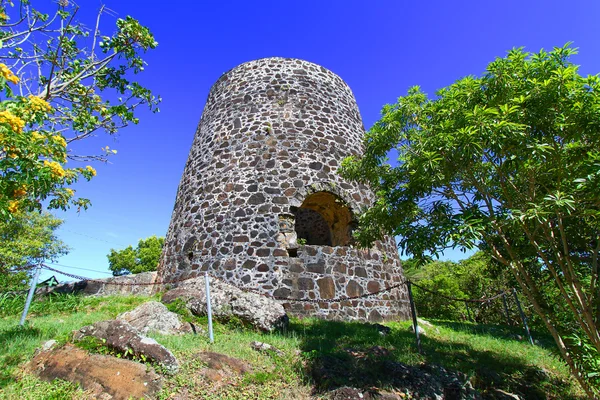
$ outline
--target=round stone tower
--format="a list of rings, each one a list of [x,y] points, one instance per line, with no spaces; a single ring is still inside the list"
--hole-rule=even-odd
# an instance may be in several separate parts
[[[353,244],[352,231],[356,226],[357,217],[375,198],[367,187],[343,180],[336,172],[344,157],[361,153],[364,128],[353,94],[342,78],[318,65],[297,59],[267,58],[245,63],[224,74],[211,89],[192,146],[180,185],[159,268],[159,280],[170,281],[201,275],[205,270],[239,287],[255,288],[265,293],[292,299],[324,300],[355,296],[377,291],[401,282],[403,273],[393,237],[377,243],[370,249],[358,249]],[[354,319],[375,321],[394,318],[407,318],[406,288],[401,288],[362,299],[337,302],[283,302],[290,313],[345,320]]]

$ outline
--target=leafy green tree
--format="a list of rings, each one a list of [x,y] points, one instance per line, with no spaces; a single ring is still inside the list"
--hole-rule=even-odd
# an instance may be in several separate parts
[[[58,0],[54,14],[46,14],[33,8],[29,0],[22,0],[15,7],[11,1],[0,0],[0,89],[5,95],[0,100],[0,220],[6,220],[22,210],[41,209],[44,200],[49,208],[88,207],[89,200],[75,197],[75,191],[68,187],[82,177],[89,180],[97,173],[91,166],[65,168],[66,159],[77,161],[106,161],[106,157],[117,152],[105,146],[100,154],[75,154],[73,146],[76,142],[89,138],[102,131],[112,134],[131,123],[139,123],[135,113],[138,106],[145,105],[156,112],[159,99],[132,78],[145,69],[141,53],[158,46],[148,29],[131,17],[116,20],[116,29],[105,27],[106,10],[102,5],[94,21],[78,21],[79,7],[73,2]],[[101,29],[110,29],[111,35],[102,35]]]
[[[404,271],[407,278],[426,289],[457,299],[483,299],[492,297],[515,286],[515,282],[506,270],[500,270],[490,256],[482,251],[478,251],[470,257],[459,262],[445,261],[430,261],[421,266],[413,259],[403,261]],[[424,317],[446,319],[460,321],[469,318],[481,323],[506,324],[507,318],[501,298],[489,302],[471,303],[468,311],[465,302],[457,301],[449,301],[440,296],[434,295],[417,287],[413,288],[415,301],[419,315]],[[518,319],[517,311],[514,307],[511,295],[507,299],[508,313]]]
[[[109,268],[115,276],[130,274],[135,274],[150,271],[156,271],[164,243],[164,237],[151,236],[145,239],[141,239],[135,249],[131,246],[119,251],[112,249],[109,255],[107,255],[109,263]]]
[[[54,261],[60,256],[68,253],[68,247],[56,237],[55,230],[64,222],[48,213],[29,212],[18,214],[9,221],[0,222],[0,291],[17,290],[26,288],[31,270],[42,263],[48,261]]]
[[[416,257],[438,253],[446,247],[484,248],[506,269],[512,271],[522,290],[553,337],[564,359],[590,396],[594,396],[590,384],[600,387],[600,287],[598,283],[598,257],[600,249],[600,87],[599,76],[581,76],[570,58],[577,51],[568,45],[549,52],[529,53],[517,48],[491,63],[482,77],[466,77],[439,91],[431,101],[419,88],[413,88],[395,104],[383,107],[383,116],[366,135],[364,157],[345,160],[342,172],[347,178],[370,185],[380,197],[376,204],[361,217],[360,242],[366,244],[381,236],[384,231],[401,237],[400,246]],[[386,155],[392,148],[398,151],[397,166],[388,165]]]

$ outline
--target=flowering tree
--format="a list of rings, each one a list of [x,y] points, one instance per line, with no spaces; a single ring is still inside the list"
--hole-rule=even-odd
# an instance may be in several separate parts
[[[89,180],[97,173],[90,165],[66,167],[67,160],[80,161],[106,161],[106,156],[117,153],[107,146],[95,154],[75,154],[71,149],[71,143],[94,136],[100,130],[112,135],[130,123],[139,123],[134,111],[143,104],[156,113],[160,99],[131,78],[145,69],[141,54],[158,46],[150,31],[133,18],[117,19],[115,31],[109,36],[102,35],[103,17],[111,12],[104,7],[100,8],[92,30],[77,19],[79,8],[65,0],[60,0],[53,15],[35,10],[26,0],[13,7],[10,1],[0,0],[0,90],[5,94],[0,102],[0,220],[7,220],[23,210],[40,209],[42,201],[46,200],[49,208],[65,209],[72,205],[82,208],[89,206],[89,200],[78,198],[69,186],[82,178]]]

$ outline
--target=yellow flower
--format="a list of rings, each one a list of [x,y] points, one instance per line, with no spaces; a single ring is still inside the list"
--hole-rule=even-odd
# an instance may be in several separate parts
[[[10,202],[9,200],[8,210],[9,212],[14,214],[15,213],[19,210],[19,202],[15,200],[11,200]]]
[[[43,140],[46,138],[37,131],[33,131],[32,133],[31,131],[32,138],[35,140]]]
[[[63,147],[66,147],[67,145],[66,141],[62,135],[54,135],[52,138],[54,142],[54,143],[59,144]]]
[[[24,184],[17,188],[19,189],[14,190],[13,195],[15,197],[20,197],[24,196],[27,192],[27,186]]]
[[[0,62],[0,73],[6,80],[15,84],[19,82],[19,78],[4,64]]]
[[[17,153],[17,148],[13,146],[8,146],[5,150],[6,153],[9,158],[17,158],[18,154]]]
[[[63,168],[60,164],[55,161],[50,161],[44,160],[44,166],[50,168],[53,175],[57,177],[62,177],[66,174]]]
[[[52,110],[52,108],[49,103],[42,99],[38,97],[33,95],[29,95],[28,97],[29,101],[29,109],[35,112],[42,111],[48,112]]]
[[[88,167],[87,165],[85,169],[93,175],[91,176],[96,176],[96,171],[93,167],[89,166]]]
[[[68,197],[73,197],[74,195],[74,190],[69,188],[66,188],[65,190],[67,193]]]
[[[12,114],[8,111],[0,111],[0,123],[4,123],[9,125],[13,131],[17,133],[21,133],[25,125],[25,121],[18,117]]]

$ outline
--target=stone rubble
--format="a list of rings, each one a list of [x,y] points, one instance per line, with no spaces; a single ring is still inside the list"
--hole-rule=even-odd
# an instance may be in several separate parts
[[[92,325],[83,327],[74,334],[74,341],[80,341],[87,337],[93,337],[103,341],[105,345],[120,352],[132,352],[132,356],[146,357],[148,361],[156,362],[162,366],[168,374],[175,374],[179,368],[179,362],[171,352],[153,339],[144,336],[136,329],[127,322],[119,320],[109,320],[105,321],[99,321]]]
[[[270,332],[287,327],[289,319],[282,305],[275,300],[250,292],[245,292],[233,286],[215,279],[211,279],[211,302],[213,318],[226,321],[235,318],[243,323],[265,332]],[[176,288],[168,291],[162,296],[162,302],[168,304],[179,299],[185,302],[194,315],[203,316],[207,314],[205,283],[204,276],[186,281]]]
[[[128,312],[118,315],[116,319],[125,321],[135,328],[139,330],[141,334],[146,335],[150,332],[154,332],[165,335],[173,335],[197,332],[201,328],[193,326],[193,329],[191,324],[182,322],[180,317],[176,314],[168,310],[164,304],[156,301],[149,301]]]

